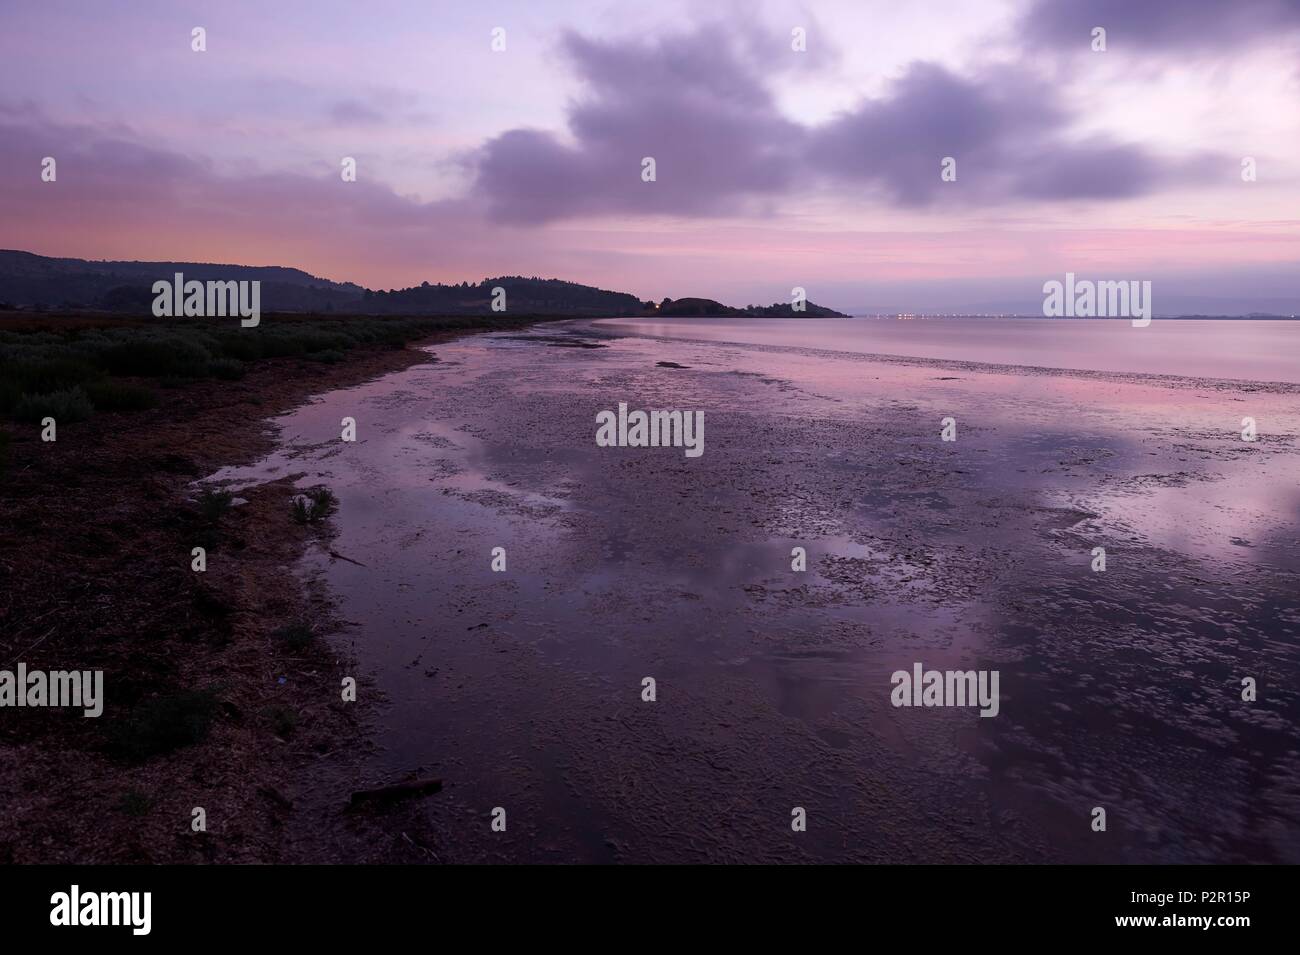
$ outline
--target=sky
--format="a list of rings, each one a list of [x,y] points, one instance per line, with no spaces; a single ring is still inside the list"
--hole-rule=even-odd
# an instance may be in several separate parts
[[[1300,0],[1072,0],[643,2],[588,0],[417,2],[5,0],[0,6],[0,247],[91,259],[190,260],[293,267],[378,289],[514,274],[558,277],[657,299],[698,295],[736,304],[788,302],[796,285],[814,302],[849,311],[1034,310],[1049,279],[1152,280],[1156,312],[1298,312],[1300,272]],[[56,159],[56,181],[41,180],[44,157]],[[344,156],[356,160],[355,182],[341,176]],[[194,28],[204,28],[206,50],[193,50]],[[643,180],[644,158],[654,158],[655,181]]]

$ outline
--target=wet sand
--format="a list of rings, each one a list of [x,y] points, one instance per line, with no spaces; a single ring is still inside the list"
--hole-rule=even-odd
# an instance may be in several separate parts
[[[443,777],[444,791],[420,800],[402,835],[436,861],[1300,862],[1300,757],[1297,753],[1300,387],[857,356],[796,348],[635,338],[611,326],[578,321],[533,334],[482,335],[432,347],[437,360],[321,397],[281,420],[281,448],[257,465],[220,471],[211,479],[241,487],[290,476],[301,486],[327,483],[341,499],[328,548],[315,547],[299,571],[329,588],[341,626],[334,645],[362,669],[359,710],[374,728],[363,781],[391,782],[413,773]],[[999,670],[1002,706],[994,719],[963,708],[893,708],[889,674],[918,662],[929,668]],[[597,448],[594,416],[619,405],[705,411],[705,454],[692,460],[675,448]],[[301,804],[340,805],[357,778],[312,779],[293,797]],[[357,418],[358,442],[338,441],[341,417]],[[1241,417],[1259,421],[1260,440],[1241,441]],[[793,546],[808,549],[808,571],[791,571]],[[1258,680],[1259,700],[1242,702],[1241,678]],[[939,440],[945,416],[957,418],[958,441]],[[807,832],[791,831],[791,808],[807,809]],[[507,572],[491,571],[491,548],[506,548]],[[1090,829],[1094,806],[1107,809],[1107,832]],[[1095,546],[1107,548],[1107,571],[1090,570]],[[643,677],[657,680],[657,701],[641,701]],[[507,831],[491,831],[493,807],[507,810]],[[317,824],[323,813],[302,812],[286,825]]]

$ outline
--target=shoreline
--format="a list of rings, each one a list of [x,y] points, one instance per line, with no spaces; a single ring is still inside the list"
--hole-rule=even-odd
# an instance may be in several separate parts
[[[47,669],[103,669],[108,705],[98,720],[59,710],[0,711],[0,754],[11,769],[0,782],[0,863],[123,863],[324,861],[350,842],[358,858],[376,853],[373,813],[354,814],[340,827],[343,808],[312,805],[309,781],[323,771],[347,776],[367,743],[365,721],[339,702],[339,673],[352,670],[324,638],[335,626],[329,595],[294,572],[313,539],[329,540],[329,524],[300,526],[290,516],[291,476],[253,489],[212,527],[196,513],[192,484],[220,468],[253,462],[276,446],[280,436],[265,423],[322,394],[430,361],[426,348],[494,329],[486,326],[433,333],[397,349],[374,347],[355,351],[336,365],[291,358],[257,361],[240,381],[200,381],[166,391],[160,408],[132,413],[105,413],[62,430],[54,446],[41,443],[33,426],[10,437],[0,510],[0,576],[6,596],[0,608],[3,659]],[[314,633],[305,646],[287,645],[275,633],[305,623]],[[192,572],[189,553],[197,540],[207,544],[207,572]],[[191,828],[194,808],[206,812],[206,833]],[[303,825],[303,812],[332,813]],[[401,857],[391,845],[375,862]],[[317,845],[302,842],[314,830],[321,834]]]

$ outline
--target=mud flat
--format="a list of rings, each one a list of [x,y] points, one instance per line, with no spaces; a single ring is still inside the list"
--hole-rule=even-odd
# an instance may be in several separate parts
[[[438,346],[437,360],[319,396],[278,422],[281,445],[257,464],[219,470],[202,482],[254,495],[271,481],[328,485],[340,499],[327,544],[312,544],[297,571],[327,595],[339,628],[330,645],[363,682],[354,715],[371,729],[350,773],[320,773],[288,794],[299,805],[342,806],[351,787],[436,776],[443,791],[368,821],[414,860],[649,861],[1199,862],[1300,861],[1300,758],[1297,754],[1300,511],[1297,386],[867,356],[820,349],[650,338],[603,322],[548,326],[544,334],[481,335]],[[707,442],[698,459],[673,448],[597,447],[596,415],[619,406],[704,411]],[[892,707],[890,674],[914,667],[1000,672],[997,717],[968,708]],[[349,857],[351,830],[342,825],[312,842],[323,856]],[[357,419],[357,442],[337,440],[342,417]],[[1244,416],[1258,421],[1258,441],[1240,439]],[[791,831],[793,808],[806,809],[807,832]],[[957,441],[941,441],[942,419],[955,418]],[[791,570],[794,547],[807,550],[807,571]],[[1107,831],[1092,831],[1093,808],[1106,808]],[[1244,677],[1257,680],[1258,699],[1242,701]],[[1106,548],[1106,571],[1093,571],[1094,547]],[[492,570],[493,548],[505,548],[506,571]],[[490,826],[496,808],[507,812],[504,833]],[[645,677],[655,679],[655,702],[642,700]]]

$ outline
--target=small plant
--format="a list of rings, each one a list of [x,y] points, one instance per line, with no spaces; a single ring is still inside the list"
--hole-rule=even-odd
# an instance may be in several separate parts
[[[289,706],[277,705],[264,708],[262,713],[274,734],[283,739],[288,739],[296,728],[298,721],[298,712]]]
[[[208,524],[216,524],[224,517],[232,505],[233,495],[231,491],[209,488],[204,488],[197,497],[197,502],[201,516]]]
[[[301,524],[319,523],[328,517],[337,507],[338,499],[330,489],[324,486],[319,486],[309,489],[292,499],[292,514],[295,521]]]
[[[131,760],[139,761],[199,742],[206,738],[219,706],[215,693],[209,690],[179,691],[138,705],[129,719],[112,735],[111,746],[117,753]]]
[[[13,416],[16,420],[38,424],[44,417],[52,417],[60,424],[86,420],[92,416],[94,411],[93,406],[82,387],[75,387],[70,389],[42,394],[23,394],[13,409]]]
[[[118,810],[131,817],[143,817],[149,812],[153,804],[153,800],[146,794],[139,790],[133,789],[123,794],[117,804]]]
[[[243,378],[247,370],[243,362],[233,358],[222,357],[211,360],[208,364],[208,373],[213,377],[223,380],[238,380]]]
[[[312,643],[315,638],[315,633],[311,626],[303,622],[295,622],[279,628],[272,635],[276,641],[282,643],[289,649],[293,651],[299,651],[304,649]]]
[[[343,351],[336,349],[325,349],[308,354],[308,358],[313,361],[332,364],[340,363],[346,360],[346,355]]]
[[[157,395],[149,388],[127,382],[106,379],[87,382],[83,387],[95,409],[101,411],[139,411],[155,407],[158,403]]]

